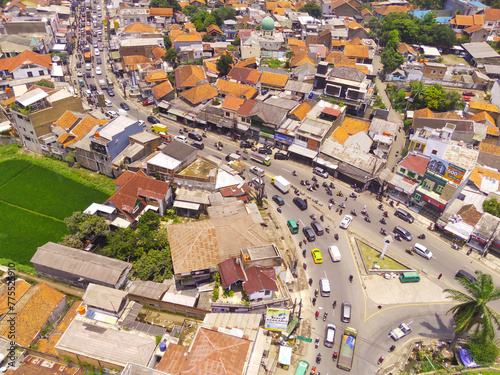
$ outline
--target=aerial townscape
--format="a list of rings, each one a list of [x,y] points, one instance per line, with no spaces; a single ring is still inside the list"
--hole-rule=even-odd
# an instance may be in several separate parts
[[[500,372],[500,162],[500,0],[153,0],[2,0],[0,32],[0,375],[334,375],[492,374]]]

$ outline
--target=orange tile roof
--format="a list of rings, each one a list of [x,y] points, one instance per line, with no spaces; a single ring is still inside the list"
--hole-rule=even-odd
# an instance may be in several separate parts
[[[9,98],[4,100],[2,104],[5,106],[7,106],[16,101],[16,98],[15,97],[11,97]]]
[[[150,16],[155,17],[153,16],[168,17],[173,17],[173,15],[174,13],[172,8],[150,8]]]
[[[273,14],[276,15],[285,16],[286,14],[285,10],[284,8],[280,8],[278,7],[273,10]]]
[[[356,69],[368,75],[370,72],[368,68],[366,66],[358,64],[347,62],[348,63],[341,63],[336,65],[336,67],[340,67],[344,66]]]
[[[146,82],[150,83],[161,82],[169,79],[166,73],[162,71],[156,71],[158,72],[153,72],[146,75],[144,79],[145,79]]]
[[[353,21],[349,23],[344,26],[349,27],[347,28],[355,30],[360,29],[364,29],[364,27],[355,21]]]
[[[498,137],[500,135],[499,130],[499,128],[495,126],[487,126],[486,134],[487,133],[489,135]]]
[[[275,2],[268,2],[270,1],[266,2],[266,7],[267,11],[269,11],[273,10],[277,8],[277,3]]]
[[[169,80],[168,79],[163,82],[152,87],[152,91],[156,99],[160,100],[163,97],[174,90]]]
[[[300,121],[301,121],[306,117],[307,113],[311,110],[311,106],[308,103],[304,102],[297,106],[290,112],[289,117],[294,116]]]
[[[306,47],[306,42],[301,40],[299,40],[295,38],[289,38],[288,41],[288,45],[289,47],[294,46],[302,46]]]
[[[407,44],[405,43],[399,43],[397,52],[398,51],[401,54],[409,53],[414,55],[418,55],[417,54],[413,48]]]
[[[460,26],[467,26],[480,25],[484,24],[484,18],[481,16],[475,17],[477,16],[457,15],[456,14],[455,18],[452,18],[450,22],[453,24]]]
[[[500,9],[496,9],[488,8],[484,10],[485,14],[484,17],[486,21],[500,21]]]
[[[29,65],[33,64],[41,66],[50,69],[52,65],[51,57],[49,54],[43,55],[33,52],[29,50],[25,50],[16,56],[0,59],[0,70],[8,70],[9,74],[17,68],[23,65]]]
[[[354,38],[346,42],[348,43],[345,44],[350,45],[352,45],[357,46],[357,45],[361,46],[365,45],[364,44],[360,38],[356,37],[357,38]]]
[[[149,33],[153,33],[156,31],[156,27],[149,26],[141,23],[133,23],[123,29],[123,32],[132,32]]]
[[[338,64],[348,64],[350,61],[352,66],[355,64],[355,60],[349,59],[348,59],[343,52],[337,51],[332,51],[326,56],[325,61],[336,66]]]
[[[14,341],[20,346],[27,347],[34,343],[37,336],[40,332],[48,323],[49,318],[51,318],[55,310],[64,299],[65,295],[42,282],[33,286],[24,294],[22,298],[17,300],[13,310],[16,314],[16,336]],[[10,329],[10,325],[8,320],[9,314],[0,321],[0,335],[7,337]]]
[[[369,50],[368,46],[362,45],[351,45],[347,44],[345,48],[344,54],[349,58],[358,59],[365,59],[369,58]]]
[[[230,96],[226,96],[223,103],[222,104],[222,108],[231,110],[236,111],[242,106],[245,101],[244,99]]]
[[[261,84],[273,86],[280,87],[284,88],[288,80],[288,75],[283,75],[275,73],[267,72],[263,72],[259,80]]]
[[[460,116],[453,112],[443,112],[439,113],[434,113],[434,118],[449,119],[457,119],[462,120],[463,118],[464,117]]]
[[[257,90],[254,87],[236,82],[229,81],[222,79],[217,79],[216,86],[222,95],[231,96],[239,98],[243,97],[247,99],[251,99],[257,94]]]
[[[175,70],[175,80],[177,88],[185,88],[192,87],[196,86],[199,81],[206,80],[204,72],[202,67],[195,65],[184,65],[186,66],[181,66]]]
[[[482,15],[476,14],[474,15],[473,16],[473,21],[475,25],[483,25],[485,23],[484,20],[484,16]]]
[[[477,166],[476,166],[472,172],[470,178],[470,179],[474,184],[480,188],[482,185],[483,179],[494,180],[500,181],[500,172],[495,171]]]
[[[70,129],[76,122],[80,120],[81,119],[70,111],[68,109],[58,120],[53,123],[53,125],[56,125],[66,130]]]
[[[195,105],[204,101],[210,100],[218,95],[217,89],[210,84],[206,83],[208,84],[199,85],[192,88],[181,93],[180,96],[187,100],[192,104]]]
[[[500,156],[500,146],[483,142],[481,142],[479,146],[479,151],[481,152],[485,152],[493,154],[498,155]]]
[[[290,51],[294,53],[295,56],[302,53],[306,53],[308,52],[308,48],[307,46],[289,45],[288,47]]]
[[[167,374],[179,374],[186,360],[186,356],[189,348],[185,346],[172,343],[170,343],[167,347],[161,359],[156,368],[156,370],[161,371]]]
[[[428,108],[427,107],[422,109],[414,111],[414,115],[413,116],[414,119],[419,118],[433,118],[434,116],[434,112]]]
[[[82,138],[96,126],[99,125],[99,126],[106,125],[111,120],[105,119],[99,119],[89,116],[85,116],[71,131],[61,134],[57,141],[65,147],[70,145],[76,142]]]
[[[361,12],[364,17],[366,15],[369,14],[373,16],[373,13],[367,8],[366,8],[361,11]]]
[[[9,296],[8,298],[9,292],[8,285],[2,283],[0,289],[0,317],[9,312],[9,308],[13,302],[11,296],[11,300],[9,304]],[[19,300],[28,290],[32,285],[21,279],[17,279],[14,284],[14,286],[10,291],[15,293],[15,301]]]
[[[165,57],[166,51],[166,50],[158,46],[153,49],[152,52],[153,55],[156,60],[162,59]]]
[[[152,63],[151,59],[145,56],[139,55],[132,55],[130,56],[124,56],[122,57],[124,68],[126,71],[130,71],[137,70],[137,65],[140,64]]]
[[[172,41],[175,40],[176,37],[184,33],[184,31],[179,29],[172,29],[169,33],[169,35]]]
[[[302,65],[306,63],[311,63],[309,64],[315,65],[315,61],[310,57],[308,56],[307,52],[305,53],[300,53],[293,56],[290,62],[290,67],[293,68]]]
[[[219,34],[222,34],[222,32],[220,28],[216,25],[211,25],[206,28],[207,33],[212,33],[210,32],[215,31]]]
[[[392,12],[405,13],[406,13],[412,9],[411,5],[405,6],[390,5],[388,6],[381,6],[373,8],[374,11],[379,14],[385,16]]]
[[[341,125],[333,132],[332,137],[334,140],[343,145],[347,139],[351,136],[360,132],[368,133],[368,130],[371,123],[359,120],[348,117],[346,117]]]
[[[486,111],[482,111],[475,114],[471,117],[469,118],[472,120],[478,122],[485,121],[489,121],[492,125],[496,125],[496,122],[491,115],[489,115]]]
[[[181,34],[176,37],[175,40],[173,40],[174,43],[187,42],[202,42],[202,39],[200,34],[198,33],[194,33],[196,34]]]
[[[217,64],[213,62],[205,60],[203,62],[205,69],[206,70],[210,70],[215,73],[218,74],[220,73],[218,69],[217,68]]]
[[[332,42],[332,47],[339,47],[343,46],[347,44],[347,41],[344,39],[339,40],[333,39]]]
[[[475,25],[468,27],[463,30],[467,33],[470,34],[471,34],[479,30],[483,29],[484,28],[480,25]]]
[[[471,109],[475,109],[485,111],[496,113],[499,113],[499,110],[497,106],[493,104],[485,103],[475,101],[471,101],[470,100],[469,105]]]
[[[289,9],[293,6],[292,5],[290,1],[278,1],[277,3],[278,7],[285,9]]]
[[[253,57],[248,59],[239,61],[236,65],[236,66],[241,67],[245,67],[249,65],[256,64],[256,57]]]

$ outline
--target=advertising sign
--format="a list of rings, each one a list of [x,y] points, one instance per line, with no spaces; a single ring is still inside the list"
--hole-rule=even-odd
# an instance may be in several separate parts
[[[268,308],[267,310],[265,324],[265,329],[272,331],[286,331],[288,324],[290,316],[290,311],[285,309],[280,309]]]
[[[454,183],[459,184],[462,180],[466,171],[466,170],[435,156],[430,156],[429,162],[427,166],[427,169],[441,176]]]
[[[284,143],[288,145],[290,145],[294,142],[294,138],[289,137],[275,132],[274,139],[280,142]]]

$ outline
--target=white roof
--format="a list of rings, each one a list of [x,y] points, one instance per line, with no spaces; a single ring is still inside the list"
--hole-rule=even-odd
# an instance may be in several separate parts
[[[112,214],[116,209],[112,207],[105,205],[96,203],[92,203],[84,212],[86,214],[93,215],[97,212],[99,211],[103,212],[107,214]]]
[[[20,84],[22,85],[17,85],[13,87],[12,88],[15,97],[18,97],[24,94],[25,94],[28,89],[27,85],[25,84]]]
[[[40,88],[36,88],[36,89],[26,93],[16,99],[17,102],[26,107],[42,99],[47,97],[48,95],[45,91]]]
[[[8,130],[12,128],[11,122],[9,121],[5,121],[0,123],[0,133],[4,131]]]
[[[60,100],[73,96],[71,93],[64,89],[60,89],[49,96],[47,99],[50,103],[53,103],[59,100]]]
[[[111,222],[111,225],[116,227],[125,229],[129,227],[131,224],[130,222],[122,218],[118,217],[116,219]]]
[[[232,175],[228,173],[221,169],[220,168],[217,174],[217,177],[215,189],[220,189],[226,187],[237,185],[241,184],[245,182],[239,175]]]
[[[165,302],[170,302],[176,304],[185,306],[194,307],[196,303],[196,297],[194,297],[178,294],[167,292],[166,292],[161,300]]]
[[[160,152],[152,158],[151,159],[147,161],[147,164],[153,165],[171,170],[173,170],[181,164],[183,162],[164,154]]]
[[[429,46],[426,46],[422,45],[421,47],[423,50],[424,51],[424,55],[429,56],[442,56],[436,47]]]
[[[122,116],[120,115],[114,119],[109,123],[102,128],[99,132],[99,136],[108,140],[112,140],[115,135],[121,133],[124,129],[133,124],[137,123],[137,120],[131,118],[127,116]]]

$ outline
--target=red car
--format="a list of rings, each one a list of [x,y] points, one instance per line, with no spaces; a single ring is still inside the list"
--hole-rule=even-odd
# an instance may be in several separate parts
[[[462,97],[461,99],[466,102],[470,102],[471,100],[471,98],[469,97]]]
[[[143,101],[142,104],[144,106],[152,105],[154,102],[154,100],[152,99],[147,99]]]
[[[468,91],[464,91],[462,94],[463,96],[468,97],[475,97],[475,93]]]

